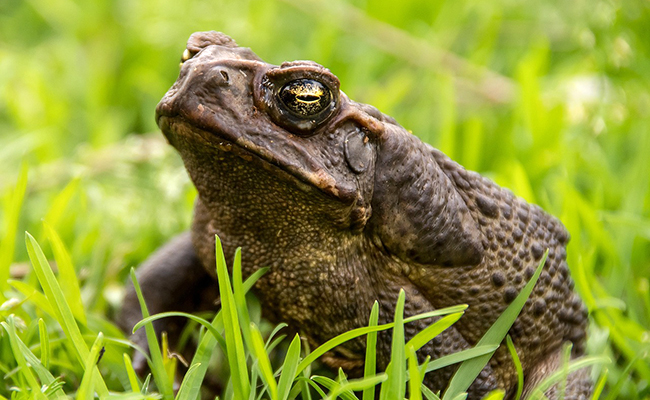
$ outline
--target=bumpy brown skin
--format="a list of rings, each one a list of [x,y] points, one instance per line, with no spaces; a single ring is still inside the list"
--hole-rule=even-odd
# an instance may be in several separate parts
[[[466,170],[370,106],[350,101],[339,89],[338,79],[323,67],[307,60],[270,66],[225,35],[215,32],[200,32],[191,36],[179,78],[157,107],[157,121],[170,143],[178,150],[199,193],[191,236],[181,236],[149,259],[140,272],[140,281],[153,313],[175,309],[192,310],[212,304],[217,288],[214,273],[214,234],[222,239],[227,259],[232,259],[236,246],[242,246],[244,275],[266,266],[271,269],[254,288],[271,320],[287,322],[316,345],[345,331],[366,325],[372,303],[379,300],[381,322],[390,322],[400,287],[407,292],[407,316],[462,303],[470,305],[464,318],[421,349],[418,356],[435,358],[473,346],[529,280],[547,248],[550,254],[537,286],[510,332],[522,362],[526,378],[526,392],[558,367],[562,342],[573,342],[574,356],[582,354],[587,320],[585,307],[574,292],[565,260],[568,235],[559,221],[474,172]],[[303,78],[319,81],[332,92],[329,102],[321,114],[304,117],[288,111],[278,94],[285,83]],[[514,365],[503,345],[470,388],[469,399],[477,399],[494,388],[504,388],[511,397],[517,384]],[[356,340],[339,347],[325,357],[325,363],[356,373],[363,365],[365,340]],[[565,399],[587,399],[592,388],[585,370],[569,376]],[[424,382],[433,390],[444,390],[455,366],[428,374]],[[126,296],[122,325],[129,328],[140,318],[133,291]],[[378,344],[379,367],[386,367],[390,351],[390,335],[383,333]],[[425,320],[407,325],[407,340],[433,321]],[[160,324],[156,330],[174,330],[170,324]]]

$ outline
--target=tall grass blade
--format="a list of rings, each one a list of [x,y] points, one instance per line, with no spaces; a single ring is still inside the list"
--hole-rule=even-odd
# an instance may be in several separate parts
[[[41,390],[41,386],[36,377],[32,371],[19,347],[18,343],[19,339],[15,328],[15,324],[13,316],[6,317],[6,322],[2,322],[0,323],[5,329],[7,331],[12,352],[20,369],[19,372],[26,381],[29,386],[33,398],[40,400],[48,399]]]
[[[347,381],[343,384],[338,385],[332,392],[330,396],[334,398],[348,392],[354,399],[358,398],[351,392],[361,391],[361,390],[365,391],[369,389],[374,389],[379,384],[383,382],[388,378],[387,375],[382,373],[377,375],[365,377],[358,379]]]
[[[377,332],[393,328],[395,323],[388,323],[386,324],[357,328],[339,335],[329,340],[315,349],[304,358],[300,363],[297,369],[296,376],[300,373],[322,355],[339,345],[354,338],[373,332]],[[465,305],[458,305],[428,312],[409,317],[403,320],[404,324],[422,319],[445,315],[457,312],[463,311],[468,307]]]
[[[167,332],[163,331],[161,334],[161,350],[163,357],[163,364],[168,381],[173,382],[175,379],[178,361],[178,358],[172,355],[169,347],[168,336]]]
[[[537,385],[526,399],[527,400],[540,400],[544,398],[544,392],[554,385],[557,384],[569,374],[578,370],[589,367],[593,365],[608,363],[610,362],[608,358],[600,356],[596,357],[591,356],[587,357],[583,357],[569,362],[567,366],[554,372]]]
[[[79,178],[75,178],[68,183],[60,193],[58,193],[51,203],[51,205],[45,216],[44,220],[47,221],[52,228],[58,228],[65,211],[70,203],[72,198],[79,188]]]
[[[251,329],[252,351],[257,360],[261,375],[262,380],[263,380],[271,398],[271,400],[278,400],[278,389],[268,355],[264,347],[264,342],[261,334],[257,326],[251,322]]]
[[[10,266],[13,261],[16,243],[16,237],[21,210],[27,186],[28,170],[27,165],[23,163],[15,186],[11,192],[8,201],[5,206],[3,219],[5,223],[4,230],[4,236],[0,242],[0,303],[6,300],[3,293],[8,289],[7,282],[10,276]]]
[[[434,360],[430,361],[426,369],[426,373],[452,365],[461,362],[492,353],[500,346],[497,345],[484,345],[464,350],[441,357]]]
[[[137,393],[141,393],[141,392],[137,375],[132,365],[132,362],[128,354],[124,353],[123,358],[127,375],[132,392]]]
[[[404,324],[403,313],[405,301],[405,293],[403,289],[400,289],[394,315],[394,325],[392,333],[391,359],[386,369],[386,373],[389,378],[381,385],[380,400],[404,399],[405,394],[405,384],[406,380],[405,373],[406,368]]]
[[[24,295],[26,299],[27,299],[36,306],[36,308],[45,313],[56,319],[57,315],[53,308],[51,306],[46,296],[40,292],[31,285],[22,281],[14,280],[9,279],[9,282],[12,287],[19,292]]]
[[[514,344],[510,335],[506,335],[506,343],[509,351],[513,360],[518,379],[517,384],[517,391],[515,395],[514,400],[520,400],[523,392],[524,382],[524,374],[522,365]]]
[[[82,301],[80,287],[76,272],[72,264],[69,254],[59,236],[52,227],[44,220],[43,225],[52,248],[59,272],[59,283],[74,316],[83,325],[87,324],[85,312]]]
[[[482,400],[503,400],[505,396],[505,391],[501,389],[497,389],[499,390],[494,390],[487,394]]]
[[[548,254],[548,249],[547,249],[538,266],[534,274],[515,299],[504,311],[478,342],[476,346],[487,345],[500,345],[508,331],[516,319],[533,289],[544,267]],[[481,371],[491,358],[491,353],[463,362],[452,378],[443,396],[443,400],[451,399],[466,391]]]
[[[46,324],[41,317],[38,321],[39,333],[39,338],[41,354],[41,363],[45,369],[49,369],[51,352],[49,337]]]
[[[62,384],[60,378],[55,378],[50,372],[39,360],[18,336],[16,336],[16,341],[21,352],[27,362],[34,370],[41,382],[41,383],[45,389],[45,393],[49,398],[62,399],[68,399],[61,388]]]
[[[61,327],[74,348],[77,360],[83,365],[88,357],[89,351],[64,295],[40,247],[34,238],[30,234],[26,232],[26,245],[30,259],[37,277]],[[108,396],[108,390],[96,366],[92,366],[93,369],[95,389],[100,396]]]
[[[415,350],[412,346],[407,345],[407,359],[409,379],[409,393],[410,395],[409,400],[422,400],[422,394],[420,389],[424,376],[418,367],[418,361],[417,356]]]
[[[421,392],[427,400],[440,400],[439,396],[432,392],[429,388],[422,384],[420,388]]]
[[[293,383],[297,375],[297,371],[300,358],[300,349],[301,347],[300,338],[297,333],[288,348],[282,368],[282,370],[278,384],[278,400],[286,400],[288,397]]]
[[[406,345],[407,347],[412,346],[415,351],[419,349],[435,337],[448,328],[461,318],[464,312],[460,312],[458,313],[451,314],[442,318],[421,331],[412,338],[409,341]]]
[[[364,377],[369,377],[376,374],[376,354],[377,334],[376,330],[367,334],[366,345],[366,349],[364,369]],[[377,326],[378,321],[379,305],[376,300],[373,304],[370,314],[368,326],[371,327]],[[374,400],[375,394],[375,387],[370,387],[363,390],[362,399],[365,400]]]
[[[134,325],[132,331],[135,332],[143,326],[160,319],[171,317],[184,317],[200,324],[214,337],[221,346],[224,352],[227,352],[226,342],[223,336],[220,334],[218,329],[211,323],[202,318],[192,314],[178,311],[171,311],[169,312],[158,313],[144,318]]]
[[[204,326],[210,334],[203,335],[191,362],[191,368],[194,368],[192,375],[186,374],[177,395],[177,399],[190,400],[196,399],[200,394],[200,390],[209,365],[210,359],[215,348],[218,342],[225,354],[227,350],[225,339],[219,332],[223,330],[223,315],[220,310],[215,316],[209,326],[204,325],[205,320],[195,316],[183,313],[175,314],[184,316],[198,322]],[[267,272],[268,268],[263,268],[250,275],[243,284],[242,288],[244,292],[248,292],[254,284],[263,274]]]
[[[320,399],[326,399],[327,395],[322,389],[317,382],[312,379],[317,376],[313,376],[311,380],[303,377],[297,378],[302,381],[306,381],[318,394]]]
[[[189,367],[181,384],[175,400],[193,400],[198,398],[197,396],[191,397],[190,394],[194,394],[189,386],[193,386],[196,381],[196,375],[202,363],[194,363]]]
[[[103,347],[103,334],[100,332],[92,346],[85,364],[84,373],[82,380],[77,393],[77,399],[86,400],[91,400],[94,398],[93,383],[93,369],[97,363],[100,351]]]
[[[599,400],[603,391],[604,388],[607,381],[607,378],[609,374],[609,370],[605,369],[598,381],[596,383],[594,387],[593,395],[592,396],[592,400]]]
[[[253,348],[250,329],[250,318],[245,296],[246,292],[243,287],[242,277],[241,254],[241,248],[237,248],[234,255],[232,278],[233,290],[235,303],[238,315],[240,320],[244,342],[247,348],[251,349]]]
[[[248,398],[250,388],[248,378],[248,373],[244,348],[236,304],[228,273],[220,239],[215,234],[216,250],[217,274],[224,324],[228,363],[231,368],[231,377],[235,398],[240,399],[244,399]]]
[[[335,381],[328,377],[315,375],[317,376],[312,376],[312,380],[325,387],[329,390],[330,394],[323,398],[325,400],[331,400],[339,397],[345,400],[358,400],[358,398],[352,393],[348,391],[338,391],[341,386],[339,382]],[[334,396],[334,392],[338,394],[337,396]]]
[[[144,325],[151,359],[151,363],[150,368],[160,392],[165,400],[173,399],[173,390],[171,382],[167,378],[160,346],[153,324],[149,323]],[[131,268],[130,273],[132,282],[140,305],[142,315],[145,319],[150,315],[140,286],[136,277],[134,268]]]

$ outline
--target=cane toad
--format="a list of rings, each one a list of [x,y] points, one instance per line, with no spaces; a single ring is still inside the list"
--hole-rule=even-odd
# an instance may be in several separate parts
[[[339,90],[339,80],[329,70],[311,61],[286,62],[279,66],[265,63],[248,48],[239,47],[230,37],[218,32],[199,32],[190,36],[178,79],[157,106],[156,121],[171,145],[177,149],[198,192],[191,232],[179,236],[151,257],[138,273],[151,312],[198,309],[216,297],[215,234],[220,236],[228,261],[240,245],[245,276],[264,266],[271,269],[253,288],[268,319],[289,323],[315,346],[350,329],[367,325],[371,304],[380,302],[380,323],[391,322],[399,289],[406,290],[406,316],[463,303],[470,305],[464,317],[421,349],[418,356],[435,358],[473,346],[529,280],[547,248],[548,260],[532,294],[510,332],[524,368],[526,390],[558,368],[562,342],[572,342],[574,356],[583,353],[587,320],[586,309],[574,290],[565,260],[568,235],[561,222],[478,174],[466,170],[438,150],[424,143],[374,107],[354,102]],[[506,349],[502,345],[468,391],[470,399],[477,399],[492,389],[503,388],[511,397],[517,382],[515,367]],[[342,345],[323,359],[328,365],[354,371],[364,364],[365,341],[361,339]],[[585,371],[569,375],[565,399],[587,398],[592,388]],[[425,382],[432,390],[444,390],[456,366],[427,374]],[[133,290],[126,297],[122,325],[129,328],[141,318]],[[390,333],[380,334],[377,352],[379,368],[385,368],[390,356]],[[423,320],[406,325],[407,340],[433,321]],[[158,331],[172,328],[159,320]]]

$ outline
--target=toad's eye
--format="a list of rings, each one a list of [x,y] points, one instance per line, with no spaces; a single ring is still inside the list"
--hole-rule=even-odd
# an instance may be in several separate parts
[[[323,83],[310,79],[298,79],[289,82],[282,87],[279,92],[279,98],[287,109],[297,116],[306,117],[313,117],[329,107],[332,96],[330,90]]]

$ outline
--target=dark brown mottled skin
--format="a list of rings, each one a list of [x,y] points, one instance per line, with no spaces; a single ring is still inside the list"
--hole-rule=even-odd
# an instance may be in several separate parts
[[[254,287],[268,319],[287,322],[315,346],[349,329],[367,325],[370,308],[376,299],[380,305],[380,322],[390,322],[399,289],[406,290],[407,316],[462,303],[470,306],[458,322],[422,348],[418,356],[435,358],[473,346],[529,280],[547,247],[550,255],[536,287],[510,332],[522,362],[528,389],[558,368],[562,342],[573,342],[574,357],[583,353],[587,320],[585,307],[575,293],[565,260],[568,235],[561,222],[474,172],[468,171],[369,105],[355,103],[339,90],[339,80],[321,65],[308,61],[294,61],[277,66],[264,63],[250,49],[237,46],[227,35],[204,31],[190,37],[179,77],[157,107],[157,121],[169,142],[178,150],[198,191],[192,233],[181,235],[151,257],[138,272],[151,313],[176,309],[195,310],[211,305],[216,296],[214,235],[221,237],[228,261],[240,245],[245,276],[267,265],[271,269]],[[494,388],[504,388],[511,397],[516,388],[516,372],[506,348],[502,345],[471,387],[469,399],[477,399]],[[363,364],[365,341],[356,339],[325,356],[325,363],[355,373]],[[587,399],[592,386],[585,370],[569,375],[565,399]],[[127,296],[121,324],[128,329],[141,318],[132,289]],[[444,390],[454,366],[426,375],[425,383],[433,390]],[[384,369],[389,358],[390,336],[384,332],[378,342],[378,365]],[[407,340],[433,321],[425,320],[407,324]],[[159,322],[156,330],[175,330],[172,323]],[[141,335],[133,338],[143,344]]]

